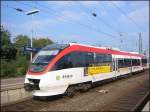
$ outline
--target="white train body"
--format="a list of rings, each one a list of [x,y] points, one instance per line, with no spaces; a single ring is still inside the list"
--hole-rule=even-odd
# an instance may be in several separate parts
[[[120,51],[115,50],[106,48],[89,46],[78,44],[68,44],[70,45],[63,46],[59,46],[59,47],[55,45],[53,46],[51,45],[44,48],[37,54],[33,60],[33,67],[32,64],[29,68],[29,70],[26,75],[25,82],[25,89],[28,90],[32,90],[34,96],[51,96],[55,95],[64,94],[68,88],[72,85],[78,85],[86,83],[90,83],[90,84],[115,77],[116,77],[134,72],[141,71],[147,68],[147,62],[144,56],[139,54]],[[51,60],[44,65],[39,65],[41,64],[43,58],[43,61],[45,61],[43,57],[46,55],[47,56],[51,56],[51,54],[55,54],[53,55]],[[105,57],[109,58],[104,60],[107,62],[103,62],[103,60],[97,60],[102,58],[102,55],[104,59]],[[129,66],[128,66],[124,64],[123,66],[124,61],[129,61]],[[64,63],[66,64],[62,64],[63,66],[59,63]],[[76,55],[74,55],[70,53],[74,53]],[[42,56],[39,58],[38,60],[38,56]],[[77,60],[78,64],[75,64]],[[136,64],[132,63],[136,61]],[[61,51],[56,51],[59,49]],[[86,62],[87,58],[89,60]],[[48,52],[51,51],[53,52]],[[60,61],[63,60],[62,62]],[[84,63],[79,63],[82,62]],[[40,61],[41,58],[41,62]]]

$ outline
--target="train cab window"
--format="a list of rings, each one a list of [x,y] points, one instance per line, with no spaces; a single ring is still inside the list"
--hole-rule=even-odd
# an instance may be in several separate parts
[[[47,51],[42,49],[41,51],[37,53],[35,57],[33,59],[30,66],[29,70],[33,72],[39,72],[43,71],[46,67],[52,60],[59,52],[59,50],[51,50]]]

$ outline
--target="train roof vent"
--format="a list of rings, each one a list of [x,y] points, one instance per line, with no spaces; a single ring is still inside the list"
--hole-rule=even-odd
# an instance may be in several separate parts
[[[137,52],[129,52],[135,54],[140,54]]]
[[[107,49],[107,47],[97,47],[103,49]]]
[[[121,50],[117,48],[107,47],[108,50],[115,50],[119,51]]]

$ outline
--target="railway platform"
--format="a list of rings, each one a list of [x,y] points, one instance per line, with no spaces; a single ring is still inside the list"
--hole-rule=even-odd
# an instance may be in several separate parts
[[[17,78],[12,78],[2,79],[1,82],[1,90],[0,88],[1,96],[1,105],[3,105],[12,104],[12,103],[24,100],[27,98],[31,97],[31,93],[26,92],[24,89],[24,77],[21,77]]]

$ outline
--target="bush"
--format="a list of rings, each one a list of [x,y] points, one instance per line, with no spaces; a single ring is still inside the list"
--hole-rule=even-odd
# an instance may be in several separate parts
[[[16,67],[17,69],[16,64],[14,60],[13,61],[1,60],[1,77],[12,77],[17,76],[16,69]]]
[[[6,60],[1,60],[1,69],[0,67],[1,71],[1,75],[0,73],[1,77],[5,78],[8,77],[25,76],[23,75],[25,75],[28,68],[28,62],[29,62],[26,58],[25,56],[21,56],[23,57],[19,57],[15,60],[8,60],[10,61]]]
[[[24,56],[20,57],[18,57],[17,62],[17,67],[20,68],[20,71],[19,71],[21,75],[25,75],[28,68],[29,62],[29,60],[26,60],[28,59]]]
[[[29,52],[25,52],[22,48],[24,46],[29,46],[30,44],[30,38],[28,36],[24,35],[18,35],[15,39],[14,43],[11,42],[11,33],[6,29],[2,26],[0,27],[1,31],[1,38],[0,40],[1,44],[0,51],[1,55],[0,56],[1,60],[1,64],[0,68],[1,72],[0,73],[0,77],[4,77],[2,78],[9,77],[23,76],[25,75],[28,68],[30,57]],[[53,42],[53,41],[47,38],[41,38],[39,39],[33,39],[33,46],[41,48],[49,44],[52,44]]]

